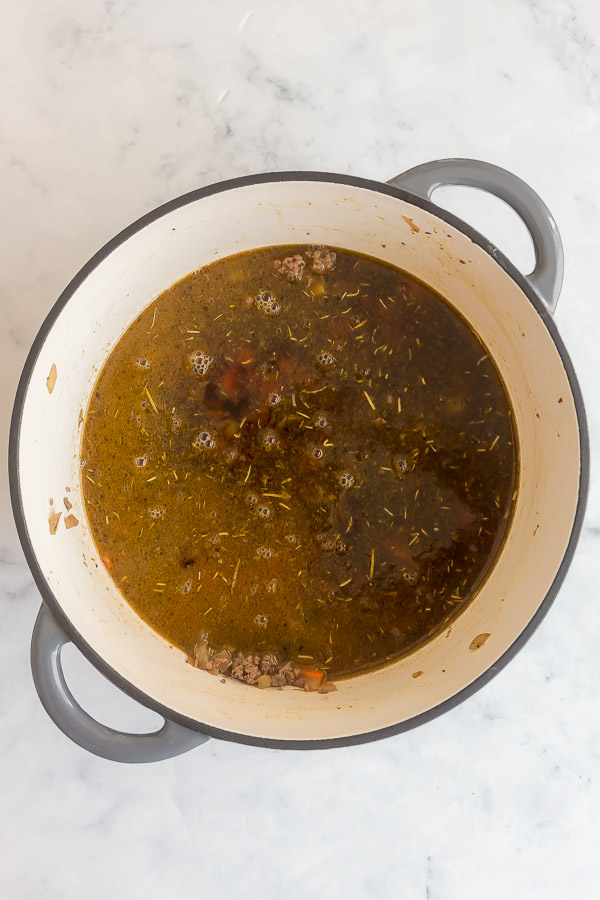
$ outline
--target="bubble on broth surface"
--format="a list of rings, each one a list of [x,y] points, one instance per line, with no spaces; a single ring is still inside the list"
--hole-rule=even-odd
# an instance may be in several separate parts
[[[258,547],[256,552],[258,557],[266,559],[270,559],[274,556],[274,552],[272,548],[266,545],[262,545]]]
[[[165,516],[165,507],[152,507],[148,509],[148,513],[151,519],[158,520]]]
[[[179,586],[178,592],[182,594],[187,594],[191,591],[192,585],[192,580],[191,578]]]
[[[418,573],[413,569],[409,569],[404,571],[402,575],[403,579],[410,585],[415,585],[418,580]]]
[[[145,467],[148,461],[146,456],[139,456],[134,459],[134,462],[136,466],[136,467],[141,468]]]
[[[277,580],[278,579],[274,578],[268,582],[267,587],[267,592],[269,593],[273,593],[276,591],[277,587]]]
[[[267,291],[265,290],[258,293],[255,299],[255,305],[257,309],[265,315],[270,316],[278,316],[281,311],[281,304]]]
[[[314,462],[320,463],[325,459],[326,455],[326,450],[324,446],[320,444],[315,442],[311,442],[308,446],[307,450],[309,458]]]
[[[193,439],[192,446],[197,450],[209,450],[214,449],[216,442],[215,437],[213,432],[209,430],[203,430]]]
[[[259,502],[259,495],[255,491],[251,490],[246,493],[244,500],[245,499],[246,504],[252,507],[256,506]]]
[[[331,420],[329,416],[326,412],[318,411],[313,414],[312,421],[313,426],[318,429],[325,429],[329,428],[331,424]]]
[[[338,482],[343,489],[346,490],[350,489],[355,483],[354,475],[350,472],[346,470],[340,473],[338,477]]]
[[[325,350],[325,349],[320,351],[317,357],[317,362],[320,367],[324,369],[329,369],[333,368],[336,364],[336,360],[333,354],[329,350]]]
[[[135,359],[135,364],[138,368],[146,370],[150,368],[150,362],[147,358],[143,357],[139,357]]]
[[[204,349],[195,349],[188,357],[188,361],[192,374],[199,379],[203,379],[207,377],[213,367],[214,361],[214,357]]]
[[[262,628],[266,627],[268,623],[268,617],[262,614],[258,614],[253,620],[256,625]]]
[[[261,429],[258,433],[258,440],[262,448],[270,452],[278,446],[280,440],[279,435],[274,429],[268,427]]]
[[[393,457],[392,462],[395,471],[400,474],[404,474],[408,471],[409,465],[407,460],[405,456],[397,455]]]
[[[256,510],[257,514],[260,518],[267,519],[271,517],[272,513],[272,508],[270,504],[266,503],[262,503],[257,506]]]
[[[267,401],[267,405],[271,407],[277,406],[281,403],[282,399],[282,395],[276,391],[272,391],[268,396]]]

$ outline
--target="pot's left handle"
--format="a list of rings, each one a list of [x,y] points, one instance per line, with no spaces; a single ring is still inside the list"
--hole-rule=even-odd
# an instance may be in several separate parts
[[[61,663],[61,652],[64,645],[70,640],[54,618],[46,605],[42,604],[34,627],[31,648],[31,665],[36,690],[47,713],[62,732],[81,747],[103,758],[118,762],[137,763],[147,763],[174,757],[207,741],[208,736],[167,720],[159,731],[143,734],[123,733],[106,726],[93,719],[78,703],[67,686]]]

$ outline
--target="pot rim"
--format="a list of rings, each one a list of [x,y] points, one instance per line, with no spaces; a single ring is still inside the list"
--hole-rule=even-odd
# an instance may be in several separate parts
[[[222,181],[188,192],[157,207],[122,230],[91,257],[70,281],[46,316],[33,342],[24,365],[16,392],[10,426],[8,460],[10,497],[18,535],[28,565],[42,598],[70,639],[94,667],[125,693],[164,718],[196,731],[221,739],[248,745],[281,749],[320,749],[356,745],[378,740],[407,731],[432,720],[452,709],[484,687],[522,648],[547,614],[563,582],[573,558],[583,524],[589,486],[590,453],[588,428],[582,394],[573,366],[550,312],[532,284],[493,244],[468,224],[430,201],[401,188],[356,176],[310,171],[288,171],[249,175]],[[516,283],[540,316],[558,351],[568,379],[577,415],[580,447],[580,467],[578,500],[569,541],[554,580],[531,620],[497,661],[471,683],[441,703],[405,721],[376,730],[337,738],[296,740],[264,738],[213,727],[178,713],[158,702],[133,685],[102,659],[92,646],[85,641],[64,612],[59,601],[50,588],[37,559],[25,520],[20,485],[18,452],[22,417],[30,379],[40,351],[58,316],[79,287],[96,267],[127,239],[161,217],[185,205],[215,194],[252,185],[287,181],[331,182],[369,190],[400,199],[428,212],[460,231],[487,253]]]

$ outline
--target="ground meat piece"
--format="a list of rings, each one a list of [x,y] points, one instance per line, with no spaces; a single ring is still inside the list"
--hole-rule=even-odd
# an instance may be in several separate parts
[[[276,672],[278,664],[277,659],[274,654],[267,653],[263,657],[260,664],[261,671],[265,674],[272,675]]]
[[[298,677],[300,671],[298,667],[293,665],[290,661],[282,666],[279,670],[278,675],[283,676],[286,684],[294,684]]]
[[[260,670],[256,665],[246,667],[244,677],[244,681],[249,684],[256,684],[261,676]]]
[[[273,264],[276,271],[280,274],[284,276],[290,281],[295,282],[301,279],[305,266],[305,260],[298,254],[291,257],[286,257],[283,261],[277,260]]]
[[[246,657],[236,657],[233,661],[233,665],[231,673],[232,677],[236,678],[250,684],[255,684],[262,673],[259,667],[260,657],[250,655]]]
[[[276,656],[270,652],[260,655],[252,654],[245,656],[238,653],[233,657],[231,652],[226,649],[216,652],[210,649],[207,634],[203,633],[200,641],[194,649],[194,655],[186,660],[193,665],[215,675],[225,674],[240,681],[263,688],[267,687],[280,688],[291,685],[308,689],[306,679],[300,676],[300,668],[290,661],[280,666]]]
[[[314,273],[321,274],[332,271],[335,267],[336,263],[336,252],[322,247],[320,247],[311,251],[307,251],[307,255],[311,256],[311,268]]]

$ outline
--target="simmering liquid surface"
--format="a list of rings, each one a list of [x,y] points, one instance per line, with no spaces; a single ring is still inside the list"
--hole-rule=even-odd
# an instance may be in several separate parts
[[[263,655],[335,677],[368,671],[400,656],[430,638],[463,609],[491,566],[507,528],[516,486],[517,457],[511,412],[499,375],[480,340],[440,296],[395,268],[352,252],[303,246],[267,248],[220,260],[190,275],[159,296],[131,325],[111,354],[98,379],[86,414],[81,453],[81,476],[89,524],[102,559],[126,600],[162,636],[192,655],[197,644],[252,655],[260,668]]]

